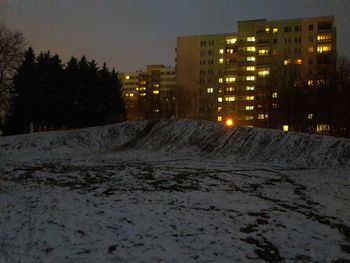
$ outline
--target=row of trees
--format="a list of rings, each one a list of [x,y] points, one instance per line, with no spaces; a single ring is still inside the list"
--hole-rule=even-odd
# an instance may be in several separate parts
[[[114,69],[111,72],[104,63],[103,68],[99,68],[94,61],[88,61],[84,55],[79,59],[72,57],[67,64],[63,64],[58,55],[51,55],[50,52],[41,53],[36,57],[31,47],[25,53],[23,61],[13,78],[12,101],[8,114],[6,129],[6,134],[15,134],[24,133],[32,131],[49,130],[68,128],[74,128],[101,125],[113,122],[123,119],[125,113],[121,93],[121,83]]]

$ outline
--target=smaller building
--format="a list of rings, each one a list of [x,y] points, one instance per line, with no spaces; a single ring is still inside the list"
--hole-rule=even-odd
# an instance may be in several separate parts
[[[120,73],[119,76],[121,78],[123,86],[122,85],[123,96],[125,103],[127,114],[127,119],[130,120],[155,119],[164,118],[173,118],[175,114],[175,69],[171,67],[167,67],[163,65],[147,65],[145,73],[143,71],[128,73]]]

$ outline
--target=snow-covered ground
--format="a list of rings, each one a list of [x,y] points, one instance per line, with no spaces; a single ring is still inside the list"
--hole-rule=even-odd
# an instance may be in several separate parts
[[[126,122],[114,125],[78,130],[40,133],[20,136],[0,137],[0,262],[339,262],[350,262],[350,140],[244,127],[226,128],[216,123],[188,120],[162,120],[154,121]]]

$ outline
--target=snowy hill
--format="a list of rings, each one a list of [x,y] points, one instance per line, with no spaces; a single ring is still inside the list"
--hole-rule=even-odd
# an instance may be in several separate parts
[[[227,128],[218,123],[189,120],[158,120],[154,121],[124,122],[117,124],[78,130],[38,133],[0,138],[0,262],[237,262],[350,262],[350,140],[244,127]]]
[[[276,130],[241,127],[227,128],[220,124],[206,121],[182,120],[160,120],[156,121],[126,122],[118,124],[78,130],[40,133],[0,138],[0,159],[17,159],[47,158],[61,156],[74,156],[78,153],[85,154],[109,152],[110,153],[132,149],[167,154],[171,153],[201,157],[218,158],[228,160],[243,160],[249,162],[266,162],[278,165],[285,164],[290,165],[332,168],[343,167],[350,167],[350,140],[324,136],[317,136],[291,132],[287,133]]]

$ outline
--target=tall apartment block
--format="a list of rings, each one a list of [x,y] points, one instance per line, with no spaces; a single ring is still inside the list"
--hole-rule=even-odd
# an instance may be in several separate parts
[[[122,91],[127,113],[127,119],[132,120],[167,118],[173,118],[175,114],[175,94],[174,96],[175,88],[175,69],[173,68],[162,65],[147,65],[145,72],[120,73],[119,76],[122,81]]]
[[[302,82],[309,86],[324,84],[329,81],[335,70],[336,40],[336,32],[333,16],[286,20],[268,21],[264,20],[238,21],[238,32],[222,34],[195,36],[177,37],[177,56],[176,61],[178,105],[177,110],[178,117],[191,117],[222,121],[233,120],[236,124],[246,126],[270,127],[269,122],[278,106],[278,91],[286,85],[298,85]],[[182,104],[190,106],[186,109],[182,108]],[[309,118],[313,118],[311,112]]]

